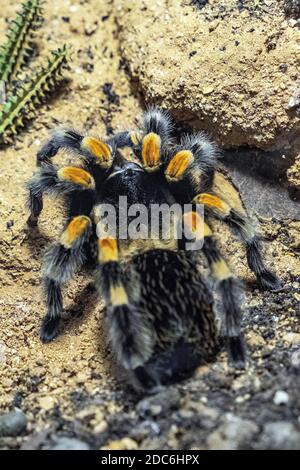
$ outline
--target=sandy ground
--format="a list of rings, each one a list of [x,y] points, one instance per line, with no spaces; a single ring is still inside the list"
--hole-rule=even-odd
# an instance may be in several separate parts
[[[300,449],[300,336],[299,305],[300,295],[299,224],[289,216],[287,203],[286,217],[263,219],[262,230],[269,242],[265,246],[265,258],[284,282],[285,290],[277,294],[259,292],[247,268],[243,250],[222,225],[215,228],[233,269],[245,282],[244,322],[251,360],[248,370],[240,374],[227,369],[225,354],[221,356],[216,364],[201,369],[195,377],[184,383],[171,387],[154,397],[142,399],[133,395],[113,374],[102,330],[102,302],[95,294],[89,273],[80,273],[65,291],[66,320],[64,330],[60,337],[50,345],[41,345],[39,338],[40,322],[45,310],[41,289],[41,257],[44,247],[58,236],[62,226],[63,212],[58,201],[47,201],[39,223],[39,230],[29,232],[26,226],[27,217],[25,184],[34,171],[36,152],[52,127],[61,122],[96,132],[104,136],[134,123],[142,108],[123,69],[118,49],[118,37],[111,2],[94,0],[74,2],[55,0],[45,7],[45,23],[39,33],[39,60],[47,55],[49,51],[66,42],[73,45],[72,70],[68,75],[71,80],[49,104],[41,109],[40,115],[14,145],[1,150],[0,189],[0,270],[0,414],[20,407],[27,417],[27,428],[18,436],[0,437],[0,448],[52,448],[61,443],[62,447],[75,446],[80,442],[92,448],[108,447],[113,448],[243,448],[278,447],[279,437],[270,436],[268,425],[282,421],[289,431],[284,445]],[[18,2],[2,5],[0,23],[0,43],[4,38],[6,19],[14,15]],[[281,401],[275,398],[277,391],[285,391],[288,397]],[[67,164],[71,158],[64,156],[63,161]],[[73,439],[67,445],[65,438]]]

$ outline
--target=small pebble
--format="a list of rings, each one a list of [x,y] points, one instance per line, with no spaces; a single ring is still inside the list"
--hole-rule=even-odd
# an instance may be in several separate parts
[[[137,410],[140,415],[149,415],[156,416],[162,413],[166,413],[172,409],[176,409],[179,403],[180,397],[178,390],[170,388],[161,391],[155,395],[142,399],[137,405]]]
[[[214,87],[212,86],[205,86],[204,88],[203,86],[202,93],[205,95],[211,94],[214,90]]]
[[[84,442],[79,440],[79,439],[63,437],[58,439],[57,439],[55,444],[49,449],[52,450],[88,450],[90,449],[89,445]]]
[[[38,399],[38,404],[42,410],[48,411],[52,409],[56,404],[56,400],[53,397],[49,396],[43,396]]]
[[[17,436],[21,434],[26,428],[27,424],[27,419],[25,414],[19,409],[15,409],[15,410],[0,416],[0,436]]]
[[[293,109],[299,106],[300,106],[300,98],[298,97],[291,97],[288,102],[288,106],[287,104],[288,109]]]
[[[9,222],[8,220],[6,224],[7,228],[7,229],[11,229],[12,228],[14,224],[14,220],[9,220]]]
[[[85,34],[86,36],[90,36],[94,34],[96,32],[98,25],[97,23],[93,23],[95,24],[87,25],[85,28]]]
[[[292,18],[292,20],[291,18],[288,22],[289,26],[293,28],[297,25],[298,21],[297,20]]]
[[[260,437],[258,444],[256,446],[257,449],[268,450],[299,450],[300,446],[300,434],[292,423],[287,422],[283,421],[274,422],[268,423],[264,426],[263,432]]]
[[[107,446],[100,448],[103,450],[134,450],[138,448],[138,445],[136,441],[131,438],[126,437],[119,440],[115,440],[111,441],[107,444]]]
[[[283,405],[288,403],[289,399],[289,395],[285,391],[279,390],[275,393],[273,401],[275,405]]]
[[[235,415],[227,414],[222,425],[209,435],[207,439],[207,442],[209,449],[218,450],[235,450],[240,448],[243,449],[245,443],[251,441],[255,435],[259,430],[258,426],[254,422],[249,420],[245,420]]]

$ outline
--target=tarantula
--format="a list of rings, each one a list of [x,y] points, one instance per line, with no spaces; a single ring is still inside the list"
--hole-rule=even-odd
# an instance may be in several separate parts
[[[58,242],[51,245],[45,252],[43,274],[48,310],[41,327],[41,341],[46,342],[53,340],[58,333],[63,307],[61,288],[88,259],[93,258],[95,263],[95,283],[106,304],[105,318],[110,345],[119,365],[130,373],[141,386],[148,387],[175,381],[191,373],[202,363],[213,360],[219,348],[219,335],[215,317],[212,292],[198,265],[199,257],[204,254],[222,300],[224,334],[227,340],[229,360],[236,367],[244,367],[246,356],[241,326],[241,315],[237,292],[238,282],[220,253],[208,222],[203,220],[195,208],[198,203],[205,206],[205,219],[215,216],[225,222],[237,232],[246,246],[248,264],[263,289],[278,290],[281,282],[263,264],[260,253],[258,239],[245,210],[239,194],[226,175],[217,169],[219,152],[215,144],[203,133],[183,137],[178,145],[173,144],[171,119],[167,113],[157,109],[151,109],[144,114],[142,126],[138,132],[124,131],[106,141],[68,129],[57,130],[37,154],[39,169],[28,183],[30,215],[28,225],[35,226],[43,206],[43,194],[64,195],[67,201],[68,222]],[[146,239],[122,239],[108,230],[103,217],[103,206],[109,204],[116,209],[118,220],[123,222],[118,203],[119,196],[126,196],[129,204],[181,204],[192,203],[190,210],[183,212],[182,221],[174,220],[174,224],[185,222],[193,241],[203,241],[202,250],[186,250],[187,238],[165,240],[159,236]],[[74,152],[83,159],[83,167],[55,167],[51,159],[61,149]],[[125,159],[121,149],[130,148],[136,161]]]

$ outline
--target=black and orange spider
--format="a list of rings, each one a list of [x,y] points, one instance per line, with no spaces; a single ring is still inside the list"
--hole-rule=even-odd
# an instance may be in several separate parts
[[[195,204],[204,204],[206,217],[215,216],[229,224],[240,236],[246,247],[249,267],[255,274],[263,289],[278,290],[281,282],[263,265],[260,253],[258,239],[246,213],[239,194],[226,175],[218,170],[218,148],[202,133],[183,137],[178,145],[174,145],[171,137],[172,125],[169,114],[154,108],[144,114],[142,127],[138,132],[125,131],[104,142],[95,137],[81,135],[75,131],[66,129],[56,131],[38,154],[39,169],[28,184],[30,215],[28,222],[30,226],[36,225],[43,205],[43,194],[65,195],[70,218],[59,240],[46,250],[44,261],[43,276],[46,291],[48,311],[43,321],[41,335],[42,342],[52,341],[58,333],[63,307],[61,288],[94,252],[95,263],[95,283],[106,304],[105,316],[109,341],[119,365],[131,372],[138,382],[146,388],[159,384],[174,381],[193,371],[197,366],[214,358],[219,346],[212,292],[199,267],[199,256],[204,254],[222,299],[224,327],[230,361],[238,368],[245,365],[245,349],[240,327],[241,316],[237,293],[238,283],[219,251],[207,221],[201,220]],[[173,225],[184,222],[195,241],[203,241],[202,250],[186,250],[187,239],[172,237],[166,240],[160,236],[135,239],[123,239],[107,230],[103,217],[103,206],[109,204],[115,208],[119,223],[123,221],[118,204],[120,196],[126,196],[129,205],[142,204],[148,207],[153,204],[172,206],[175,202],[181,206],[192,202],[190,210],[182,212],[182,221],[173,218]],[[83,159],[83,167],[55,167],[50,160],[61,149],[74,152]],[[123,156],[120,149],[130,147],[137,162],[130,161]]]

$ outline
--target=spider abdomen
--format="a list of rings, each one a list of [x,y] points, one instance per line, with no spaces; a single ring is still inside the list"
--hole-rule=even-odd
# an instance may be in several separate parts
[[[193,371],[201,363],[212,360],[218,348],[217,330],[212,295],[206,283],[195,266],[184,252],[178,252],[156,249],[144,252],[133,257],[132,262],[140,278],[141,291],[140,306],[147,318],[149,327],[152,331],[151,335],[155,340],[153,355],[144,367],[151,376],[155,375],[158,382],[169,381],[168,377],[161,376],[163,370],[169,370],[168,376],[174,380]],[[178,360],[178,348],[186,353],[186,360]],[[156,369],[167,352],[163,367],[160,373]]]

